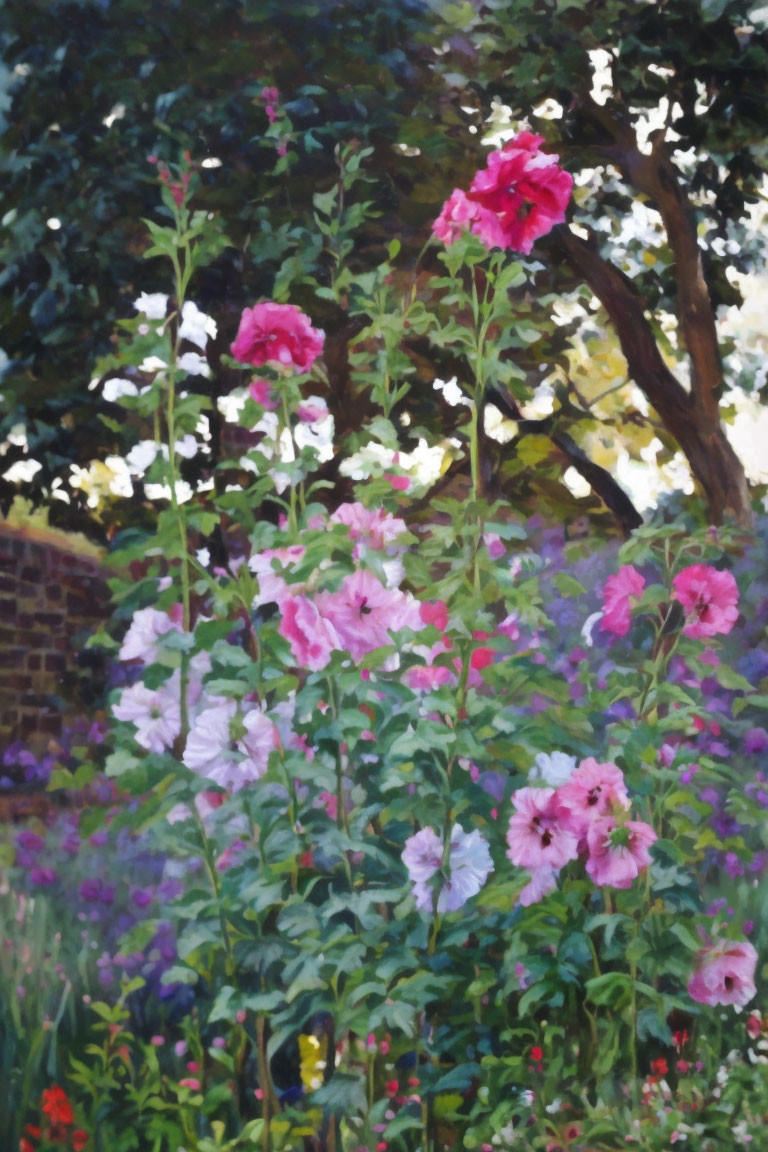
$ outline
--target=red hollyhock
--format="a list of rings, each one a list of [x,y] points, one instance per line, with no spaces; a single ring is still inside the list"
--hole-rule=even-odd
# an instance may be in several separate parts
[[[72,1147],[75,1152],[83,1152],[90,1138],[89,1133],[82,1129],[76,1129],[72,1135]]]
[[[66,1094],[60,1086],[54,1085],[49,1089],[43,1090],[41,1110],[49,1118],[51,1126],[63,1125],[67,1126],[74,1124],[74,1118],[72,1108]]]

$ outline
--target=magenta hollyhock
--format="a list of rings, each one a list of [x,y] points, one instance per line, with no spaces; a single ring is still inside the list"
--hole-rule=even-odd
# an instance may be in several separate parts
[[[319,671],[326,667],[331,657],[332,652],[343,647],[333,623],[319,611],[315,603],[304,595],[287,595],[280,602],[280,609],[282,617],[278,630],[283,637],[289,641],[292,654],[298,665],[313,671]]]
[[[629,888],[638,875],[652,863],[647,849],[657,840],[656,833],[647,823],[636,821],[629,821],[619,824],[611,814],[592,821],[587,832],[588,858],[586,864],[586,871],[597,885],[622,889]]]
[[[645,579],[632,565],[624,565],[617,572],[606,580],[603,591],[603,612],[599,630],[623,636],[628,633],[631,621],[631,598],[640,596],[645,586]]]
[[[570,778],[557,792],[558,799],[563,808],[563,819],[566,826],[580,838],[584,836],[592,822],[600,817],[612,814],[615,809],[629,809],[629,800],[623,775],[620,769],[612,763],[599,763],[591,757],[582,761]]]
[[[324,332],[312,327],[310,320],[299,308],[293,305],[264,302],[243,311],[236,338],[231,347],[231,354],[238,361],[256,366],[271,364],[303,373],[308,372],[323,350]]]
[[[698,952],[696,969],[688,984],[689,995],[698,1002],[712,1006],[727,1005],[745,1006],[756,994],[754,978],[758,955],[753,945],[746,941],[721,940]]]
[[[479,203],[468,198],[462,190],[456,188],[444,204],[440,214],[433,224],[432,231],[434,236],[448,246],[454,243],[464,231],[469,231],[480,238],[487,247],[506,248],[506,237],[497,217]]]
[[[696,564],[681,571],[673,580],[675,595],[685,611],[686,623],[683,631],[686,636],[696,639],[705,639],[715,635],[729,633],[738,617],[738,587],[732,573],[725,571],[720,571],[708,565]]]
[[[525,787],[516,791],[511,798],[516,810],[510,819],[507,833],[508,857],[515,865],[529,869],[535,873],[543,869],[558,869],[578,856],[578,838],[564,823],[564,818],[567,814],[560,802],[557,793],[552,788],[535,788]]]
[[[530,253],[534,242],[564,220],[573,184],[573,177],[557,165],[558,155],[540,152],[543,137],[525,131],[519,134],[502,148],[489,154],[486,168],[476,173],[467,198],[495,215],[503,234],[503,246],[526,254]]]
[[[249,393],[252,399],[267,411],[274,411],[278,406],[278,401],[269,382],[265,380],[256,378],[249,385]]]

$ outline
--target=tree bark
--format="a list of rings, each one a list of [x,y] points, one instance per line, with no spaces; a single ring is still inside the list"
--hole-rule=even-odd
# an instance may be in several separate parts
[[[642,301],[628,278],[601,256],[594,238],[586,242],[565,226],[557,230],[564,256],[601,302],[615,328],[632,377],[684,453],[706,497],[711,521],[716,524],[730,518],[748,525],[753,520],[743,467],[727,438],[719,417],[716,384],[711,371],[707,376],[704,350],[711,338],[703,334],[696,353],[701,365],[695,389],[688,393],[663,360],[650,324],[644,313]],[[719,380],[719,357],[716,361]]]

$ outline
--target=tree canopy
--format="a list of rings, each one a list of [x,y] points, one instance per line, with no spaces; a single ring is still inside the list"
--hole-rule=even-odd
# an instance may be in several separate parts
[[[496,0],[449,4],[416,0],[278,3],[274,0],[178,0],[166,4],[8,0],[0,16],[0,169],[3,174],[0,325],[4,452],[0,496],[6,508],[18,491],[50,507],[54,520],[94,530],[147,512],[140,490],[131,506],[94,508],[72,469],[126,452],[137,437],[90,385],[97,359],[109,352],[116,321],[131,314],[139,293],[163,290],[160,263],[142,258],[151,243],[146,223],[157,205],[155,157],[171,163],[187,150],[199,177],[198,206],[217,215],[229,242],[202,280],[200,303],[220,321],[214,356],[228,350],[242,306],[262,297],[295,300],[328,332],[329,403],[342,432],[357,433],[367,422],[366,379],[349,348],[372,317],[333,280],[339,244],[357,276],[380,266],[393,236],[402,244],[391,279],[427,294],[429,275],[440,269],[434,247],[418,258],[442,202],[483,164],[489,135],[528,124],[577,179],[570,219],[534,248],[523,284],[509,290],[522,335],[505,353],[517,370],[488,394],[496,417],[510,419],[507,444],[486,440],[488,482],[513,499],[580,511],[560,479],[572,467],[592,490],[580,509],[609,509],[626,532],[640,519],[621,485],[621,460],[653,457],[660,465],[685,458],[713,519],[750,517],[745,473],[722,427],[730,388],[760,389],[759,362],[718,328],[718,308],[739,303],[739,275],[761,268],[760,206],[764,202],[766,26],[749,0],[592,0]],[[398,349],[411,382],[411,427],[449,436],[463,417],[434,391],[433,381],[462,373],[462,355],[420,333],[400,332]],[[222,395],[230,384],[225,366],[194,386]],[[394,422],[404,451],[415,444],[408,424]]]

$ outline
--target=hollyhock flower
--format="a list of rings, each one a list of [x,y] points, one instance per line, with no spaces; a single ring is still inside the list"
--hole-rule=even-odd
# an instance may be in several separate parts
[[[449,616],[447,606],[444,601],[440,600],[433,602],[420,602],[419,609],[420,618],[425,625],[432,624],[441,632],[445,631],[448,625]]]
[[[331,623],[339,638],[341,648],[346,650],[356,662],[375,649],[392,643],[391,633],[407,627],[417,631],[422,628],[418,603],[412,596],[395,589],[387,589],[371,572],[361,569],[346,577],[336,592],[325,592],[319,595],[316,601],[319,612]]]
[[[278,631],[290,644],[292,654],[298,665],[313,671],[319,671],[326,667],[333,651],[339,650],[344,646],[331,619],[319,610],[313,601],[302,595],[285,595],[280,601],[281,620]]]
[[[30,883],[36,887],[51,887],[57,882],[57,874],[51,867],[33,867],[29,874]]]
[[[539,902],[556,888],[559,869],[544,867],[531,871],[529,881],[519,893],[517,901],[521,906],[526,907]]]
[[[273,602],[278,602],[292,591],[299,592],[303,586],[295,585],[289,586],[280,574],[280,570],[293,569],[304,557],[306,550],[303,545],[291,545],[284,547],[267,549],[252,556],[247,563],[249,568],[258,578],[259,591],[253,602],[254,607]]]
[[[441,913],[458,910],[482,888],[493,865],[486,839],[476,830],[467,833],[457,823],[452,829],[448,859],[437,901],[437,912]],[[413,885],[413,894],[417,908],[422,911],[431,911],[433,907],[433,890],[429,882],[443,867],[443,840],[432,828],[426,828],[406,840],[402,856]]]
[[[24,829],[15,835],[14,840],[17,846],[23,850],[33,853],[39,852],[45,845],[45,840],[36,833],[28,829]]]
[[[199,309],[193,301],[186,301],[182,307],[182,322],[179,328],[178,335],[180,339],[186,339],[195,344],[201,351],[205,351],[209,337],[215,339],[217,332],[217,325],[214,319]]]
[[[563,817],[567,826],[581,838],[592,821],[599,817],[611,814],[615,808],[629,809],[629,800],[622,771],[612,763],[599,763],[591,757],[582,761],[567,783],[558,789],[558,797],[565,810]]]
[[[617,572],[606,580],[603,591],[603,613],[600,622],[600,630],[622,636],[628,633],[631,621],[631,597],[639,597],[645,586],[645,579],[632,565],[624,565]]]
[[[168,298],[167,294],[157,293],[147,293],[142,292],[138,299],[134,301],[133,306],[137,311],[142,313],[147,319],[154,320],[164,320],[167,312]]]
[[[161,637],[178,626],[167,613],[148,606],[135,612],[119,652],[119,659],[124,660],[139,659],[144,662],[151,663],[158,659],[159,641]]]
[[[754,978],[758,955],[753,945],[746,941],[734,941],[722,939],[703,949],[697,956],[696,969],[688,984],[689,995],[698,1002],[712,1006],[719,1005],[733,1005],[744,1007],[756,994]]]
[[[578,838],[562,821],[567,814],[559,800],[558,794],[552,788],[535,788],[525,787],[516,791],[511,798],[516,811],[510,819],[507,833],[508,857],[515,865],[530,869],[533,873],[543,868],[558,869],[578,856]]]
[[[72,1134],[72,1146],[73,1152],[84,1152],[90,1138],[88,1132],[82,1129],[75,1129]]]
[[[190,770],[209,779],[224,789],[236,792],[262,777],[267,769],[270,752],[277,746],[277,731],[271,720],[257,707],[242,713],[234,700],[226,700],[202,711],[196,719],[189,734],[182,761]]]
[[[482,206],[479,202],[472,200],[460,189],[455,189],[443,206],[439,215],[433,223],[432,232],[434,236],[448,246],[454,243],[464,231],[469,231],[480,238],[488,248],[497,247],[502,248],[507,246],[505,234],[496,215]]]
[[[249,383],[249,393],[252,399],[268,411],[274,411],[278,406],[278,401],[269,382],[262,379],[255,379]]]
[[[453,671],[444,665],[432,664],[411,666],[405,673],[405,681],[411,690],[417,692],[432,692],[444,685],[456,682],[456,677]]]
[[[518,640],[520,636],[520,630],[515,613],[509,613],[499,625],[497,631],[513,642]]]
[[[526,131],[519,134],[500,149],[489,154],[486,168],[477,173],[471,185],[468,198],[495,216],[502,233],[502,246],[528,254],[536,240],[545,235],[556,225],[564,221],[574,179],[557,164],[558,155],[539,152],[544,138]]]
[[[408,531],[407,526],[403,520],[392,516],[382,508],[368,510],[361,502],[342,503],[331,515],[328,521],[332,524],[342,524],[347,527],[350,538],[357,544],[353,554],[357,558],[364,554],[365,547],[378,551],[391,550],[400,536]],[[400,545],[398,550],[404,550],[404,546]]]
[[[329,415],[329,410],[326,402],[322,397],[314,396],[310,396],[300,403],[297,410],[298,417],[301,422],[311,424],[327,419]]]
[[[647,849],[657,840],[656,833],[647,823],[629,820],[619,825],[611,814],[593,821],[587,831],[588,858],[586,864],[586,871],[597,885],[623,889],[629,888],[636,877],[652,863]]]
[[[180,687],[178,673],[174,673],[171,677],[156,689],[150,689],[140,681],[123,690],[119,701],[112,709],[115,719],[133,723],[136,729],[134,736],[140,746],[157,755],[171,747],[181,730]]]
[[[720,571],[708,565],[696,564],[685,569],[674,578],[673,585],[677,600],[681,603],[685,612],[686,622],[683,632],[686,636],[696,639],[705,639],[715,635],[729,633],[738,617],[738,587],[732,574],[727,571]]]
[[[530,783],[543,782],[547,787],[558,788],[570,780],[576,768],[577,761],[575,757],[559,751],[548,753],[538,753],[534,760],[534,766],[529,770],[528,779]]]
[[[231,347],[231,354],[237,360],[257,367],[269,363],[300,372],[308,372],[322,352],[325,333],[312,327],[309,319],[297,306],[264,302],[243,311],[236,338]]]

